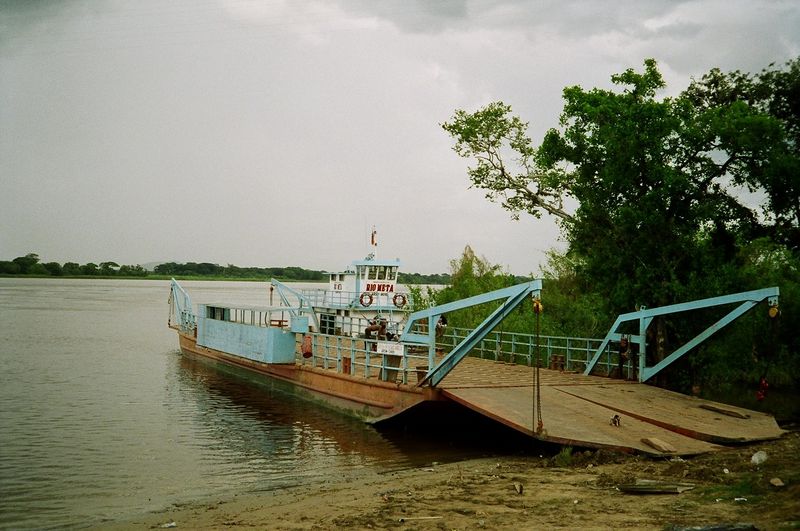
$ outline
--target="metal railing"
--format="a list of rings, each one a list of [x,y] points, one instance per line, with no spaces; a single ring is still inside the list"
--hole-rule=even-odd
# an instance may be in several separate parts
[[[543,366],[563,368],[564,370],[583,371],[599,347],[603,343],[603,339],[541,335],[540,340],[540,353]],[[537,351],[536,335],[511,332],[495,331],[490,333],[471,351],[470,356],[518,364],[533,365]],[[437,339],[437,347],[447,350],[454,347],[470,333],[471,329],[447,327],[441,337]],[[613,363],[611,346],[607,345],[604,352],[607,354],[599,364],[605,366],[607,375],[617,366]]]
[[[301,363],[363,378],[378,378],[392,382],[399,381],[405,384],[415,384],[428,370],[428,354],[427,349],[400,343],[404,353],[400,355],[382,353],[378,348],[386,342],[358,337],[317,333],[309,333],[312,339],[312,356],[308,358],[298,358]],[[497,331],[489,334],[470,352],[470,356],[492,360],[531,366],[535,362],[537,350],[536,337],[530,334]],[[541,361],[544,367],[575,371],[582,371],[603,340],[594,338],[583,338],[556,336],[541,336]],[[469,334],[469,329],[448,327],[436,343],[437,348],[447,351]],[[608,355],[598,364],[605,367],[605,374],[611,374],[617,367],[617,353],[607,346],[605,350]],[[632,369],[628,361],[625,365],[627,371]],[[303,337],[298,336],[298,346]]]
[[[309,333],[312,344],[312,355],[308,358],[299,356],[298,360],[301,364],[326,369],[333,369],[337,372],[367,379],[376,378],[393,383],[413,384],[428,371],[427,352],[418,352],[407,347],[402,355],[381,351],[381,346],[387,344],[401,345],[400,343],[371,339],[313,333]],[[303,336],[298,335],[298,348]]]

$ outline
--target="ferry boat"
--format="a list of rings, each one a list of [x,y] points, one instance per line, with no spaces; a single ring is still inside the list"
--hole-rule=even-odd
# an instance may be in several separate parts
[[[259,307],[222,304],[199,304],[195,312],[189,295],[174,278],[171,283],[169,326],[177,331],[182,354],[227,368],[239,368],[256,377],[284,382],[298,396],[374,424],[428,401],[439,402],[445,407],[468,408],[536,439],[561,444],[660,455],[689,455],[717,450],[720,444],[735,444],[778,437],[783,433],[771,415],[681,395],[645,384],[648,379],[739,315],[767,300],[770,312],[777,308],[778,288],[768,288],[620,315],[604,339],[563,338],[503,332],[500,322],[526,300],[533,301],[530,319],[540,320],[542,280],[535,280],[414,312],[412,296],[397,284],[399,260],[380,260],[371,254],[341,272],[329,274],[326,288],[299,290],[274,279],[270,283],[270,302],[277,291],[279,304]],[[653,367],[646,364],[646,331],[655,316],[736,303],[741,305]],[[470,331],[446,327],[446,314],[488,302],[491,309],[483,322]],[[639,346],[636,363],[611,346],[624,337]],[[639,334],[621,334],[623,324],[638,324]],[[625,368],[635,381],[619,377]],[[618,378],[607,377],[617,368]]]
[[[297,289],[272,278],[270,285],[270,300],[277,292],[279,305],[241,306],[222,304],[199,304],[195,313],[189,294],[173,278],[171,285],[169,326],[177,331],[181,350],[186,355],[241,368],[268,377],[291,383],[297,393],[365,420],[386,418],[425,400],[435,399],[435,390],[417,386],[417,373],[427,373],[429,355],[424,345],[405,349],[400,339],[413,303],[410,293],[397,284],[400,260],[379,259],[373,253],[354,262],[342,272],[328,273],[328,286],[316,289]]]

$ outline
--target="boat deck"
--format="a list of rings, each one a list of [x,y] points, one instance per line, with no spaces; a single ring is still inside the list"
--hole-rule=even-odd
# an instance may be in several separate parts
[[[738,444],[780,437],[783,432],[770,415],[680,394],[642,383],[540,368],[540,384],[542,431],[537,431],[534,425],[534,403],[533,368],[467,356],[438,386],[442,398],[453,401],[539,440],[575,446],[603,448],[656,455],[693,455],[720,449],[719,445]],[[356,356],[357,373],[362,373],[365,360],[363,356]],[[378,380],[380,371],[373,369],[368,380]],[[610,421],[616,414],[621,418],[618,426]],[[396,385],[404,388],[398,371]],[[416,383],[409,377],[409,385]]]
[[[633,451],[657,455],[693,455],[718,449],[720,444],[743,443],[780,437],[783,432],[770,415],[687,396],[641,383],[544,369],[540,369],[540,384],[542,431],[534,430],[534,404],[533,368],[466,357],[440,385],[444,396],[474,410],[538,439],[563,444]],[[617,414],[620,418],[619,426],[610,421]]]

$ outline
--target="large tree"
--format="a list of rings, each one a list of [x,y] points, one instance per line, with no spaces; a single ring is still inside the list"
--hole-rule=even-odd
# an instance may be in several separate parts
[[[741,239],[758,235],[765,219],[780,220],[787,226],[796,226],[797,171],[790,171],[796,163],[797,114],[790,110],[797,100],[797,62],[791,63],[788,72],[766,71],[757,77],[711,74],[675,98],[658,97],[665,84],[654,60],[646,60],[642,73],[631,69],[610,78],[621,90],[565,88],[561,128],[549,130],[538,149],[527,136],[527,124],[513,115],[509,106],[497,101],[471,114],[460,110],[443,126],[456,141],[454,148],[459,155],[476,161],[468,173],[473,184],[514,214],[552,214],[558,218],[582,272],[595,282],[615,309],[628,310],[637,304],[659,305],[708,291],[708,280],[734,256]],[[721,77],[729,84],[758,95],[747,98],[713,93],[714,79]],[[767,192],[766,204],[753,205],[738,184]],[[573,213],[563,209],[564,200],[571,197],[577,202]]]
[[[706,77],[675,98],[658,96],[665,84],[654,60],[646,60],[642,72],[631,69],[610,78],[618,90],[566,88],[563,94],[565,102],[559,129],[551,129],[537,149],[526,135],[527,124],[511,114],[511,107],[497,101],[474,113],[459,111],[443,126],[455,140],[455,152],[476,162],[469,170],[470,181],[515,214],[526,212],[538,217],[544,212],[558,216],[579,274],[597,290],[613,312],[629,311],[638,305],[657,306],[719,293],[735,287],[736,256],[742,244],[763,230],[765,220],[792,226],[792,200],[781,202],[781,191],[797,185],[790,121],[769,110],[767,102],[792,102],[798,92],[789,92],[780,100],[769,87],[796,86],[776,72],[753,79],[722,76],[731,84],[758,84],[759,101],[714,95]],[[737,184],[767,191],[768,202],[756,206]],[[666,331],[663,321],[658,323],[658,350],[663,354]],[[570,196],[577,205],[571,213],[561,207]],[[775,104],[785,115],[787,106]]]

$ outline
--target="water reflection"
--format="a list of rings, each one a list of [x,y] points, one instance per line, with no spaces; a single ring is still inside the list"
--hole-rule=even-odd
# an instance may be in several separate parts
[[[251,482],[256,489],[268,489],[347,474],[373,465],[388,469],[409,466],[415,461],[372,427],[292,396],[290,384],[267,378],[259,379],[257,384],[245,371],[183,357],[177,356],[176,370],[168,384],[169,392],[174,395],[167,405],[183,423],[188,424],[193,435],[192,445],[219,465],[225,465],[242,481]]]

